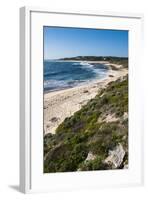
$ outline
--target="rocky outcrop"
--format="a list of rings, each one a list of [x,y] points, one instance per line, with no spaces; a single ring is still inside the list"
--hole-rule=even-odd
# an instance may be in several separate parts
[[[119,120],[120,119],[116,117],[114,113],[113,114],[109,114],[104,118],[103,122],[108,122],[106,123],[111,122],[115,122]]]
[[[97,156],[91,153],[93,152],[89,152],[85,161],[87,161],[94,160],[96,157]]]
[[[109,165],[112,166],[113,169],[119,168],[123,162],[124,156],[125,156],[125,152],[122,145],[120,144],[118,145],[114,148],[115,149],[109,151],[109,155],[105,160],[104,162]]]
[[[128,169],[128,165],[126,165],[128,164],[124,165],[123,169]]]
[[[123,120],[127,120],[128,118],[128,114],[129,113],[125,112],[124,111]]]

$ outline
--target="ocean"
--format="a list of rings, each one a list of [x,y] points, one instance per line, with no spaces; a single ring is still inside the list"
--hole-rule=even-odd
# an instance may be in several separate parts
[[[103,64],[91,64],[85,61],[81,62],[71,62],[67,61],[51,60],[45,60],[44,63],[44,92],[51,91],[55,91],[63,89],[70,88],[88,83],[95,80],[103,79],[107,75],[108,67]]]

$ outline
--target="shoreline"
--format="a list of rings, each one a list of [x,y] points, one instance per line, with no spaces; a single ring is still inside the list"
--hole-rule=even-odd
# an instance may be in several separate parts
[[[81,109],[83,105],[87,104],[88,101],[96,96],[99,90],[105,87],[106,87],[109,82],[114,81],[121,77],[126,76],[124,75],[128,74],[128,69],[122,69],[121,66],[113,64],[106,62],[106,66],[107,65],[113,65],[119,70],[113,70],[109,67],[108,73],[106,77],[102,79],[92,81],[92,82],[77,86],[70,88],[64,89],[57,91],[44,92],[44,135],[45,135],[49,133],[55,134],[55,131],[58,126],[63,122],[66,117],[70,117],[71,116],[77,111]],[[98,62],[100,63],[100,61],[90,61],[90,63]],[[106,61],[101,61],[101,62],[105,62]],[[77,61],[80,62],[82,61]]]
[[[110,63],[107,61],[87,61],[83,60],[77,61],[71,60],[67,61],[66,59],[66,61],[64,60],[64,62],[86,62],[89,64],[102,64],[106,66],[107,68],[108,66],[108,71],[106,76],[105,77],[100,79],[101,81],[107,77],[108,73],[110,73],[111,70],[112,72],[110,65]],[[44,91],[44,94],[50,93],[58,91],[66,90],[67,89],[71,89],[76,87],[83,86],[86,84],[88,84],[93,83],[97,81],[97,79],[93,79],[93,80],[86,82],[88,81],[83,81],[85,82],[74,86],[69,87],[65,87],[64,89],[64,87],[56,90],[57,89],[53,90],[48,90]],[[57,61],[59,62],[63,62],[63,61]],[[113,65],[114,65],[116,64],[111,64]]]

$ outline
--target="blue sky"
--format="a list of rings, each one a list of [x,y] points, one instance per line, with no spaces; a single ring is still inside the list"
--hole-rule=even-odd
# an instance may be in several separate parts
[[[55,59],[67,57],[82,56],[116,56],[127,57],[128,55],[128,31],[112,30],[105,30],[74,28],[48,27],[44,27],[44,59]]]

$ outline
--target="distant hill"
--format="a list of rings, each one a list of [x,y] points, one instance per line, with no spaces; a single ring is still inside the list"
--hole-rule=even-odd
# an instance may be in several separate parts
[[[118,64],[120,64],[124,66],[124,67],[128,67],[128,57],[122,57],[106,56],[76,56],[78,57],[73,57],[61,58],[60,60],[68,61],[72,60],[77,61],[85,60],[83,61],[107,61],[111,63]]]
[[[113,61],[111,60],[115,61],[116,60],[117,61],[122,60],[126,60],[129,58],[125,57],[121,57],[107,56],[78,56],[76,57],[69,57],[59,59],[61,60],[78,60],[79,62],[79,60],[94,61]]]

